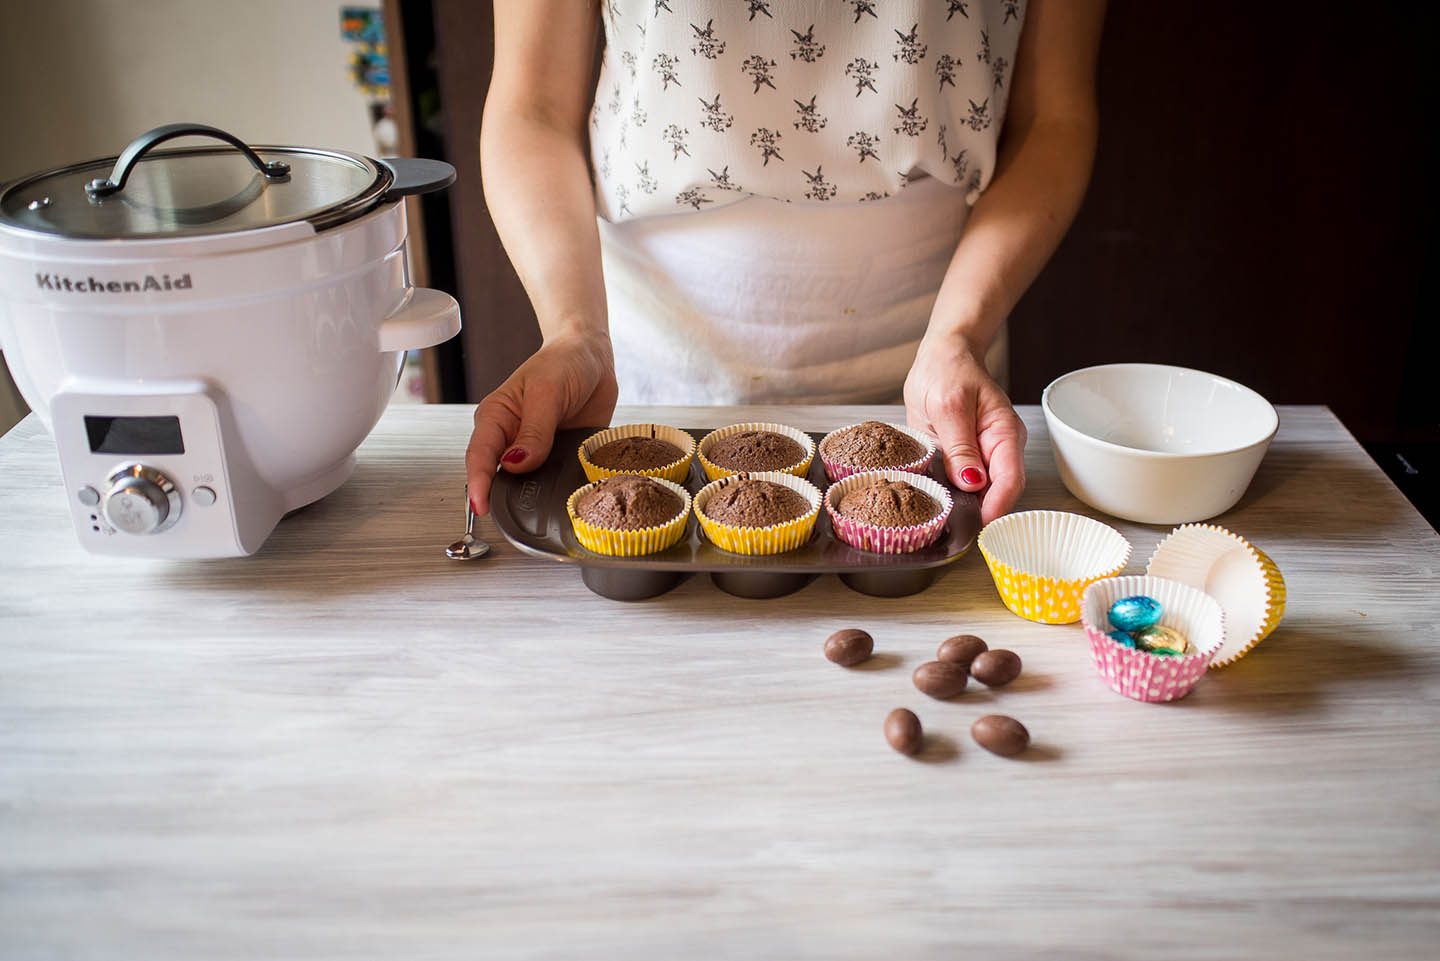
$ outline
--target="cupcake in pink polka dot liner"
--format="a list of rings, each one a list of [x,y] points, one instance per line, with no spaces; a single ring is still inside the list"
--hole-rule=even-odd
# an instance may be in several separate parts
[[[877,421],[867,421],[830,432],[819,443],[818,450],[829,480],[838,481],[852,474],[865,471],[890,469],[922,474],[926,473],[938,447],[934,438],[924,432]]]
[[[836,536],[845,543],[862,550],[888,554],[908,553],[930,545],[940,537],[953,505],[953,499],[945,487],[928,476],[900,470],[879,470],[852,474],[832,484],[826,492],[824,504]]]
[[[1085,587],[1097,579],[1118,575],[1130,558],[1132,547],[1123,535],[1109,526],[1079,514],[1055,511],[1033,511],[1008,514],[989,523],[980,533],[977,541],[1002,600],[1013,613],[1030,620],[1050,624],[1074,623],[1081,618],[1080,601]]]

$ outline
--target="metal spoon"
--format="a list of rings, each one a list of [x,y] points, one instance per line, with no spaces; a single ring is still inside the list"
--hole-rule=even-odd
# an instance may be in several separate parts
[[[475,537],[474,532],[476,516],[470,503],[467,488],[465,497],[466,509],[466,529],[461,539],[453,543],[446,548],[447,557],[457,560],[468,560],[482,557],[490,552],[490,544]]]

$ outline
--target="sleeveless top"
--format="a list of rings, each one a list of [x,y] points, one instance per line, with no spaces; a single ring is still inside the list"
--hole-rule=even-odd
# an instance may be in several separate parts
[[[809,205],[868,202],[892,196],[923,175],[962,189],[966,204],[972,204],[991,179],[1024,12],[1024,0],[605,0],[602,12],[606,42],[590,125],[598,216],[611,222],[712,209],[753,196]]]

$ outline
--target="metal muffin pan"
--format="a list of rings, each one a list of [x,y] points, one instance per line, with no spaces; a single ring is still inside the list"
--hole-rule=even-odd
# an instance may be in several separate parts
[[[498,473],[492,493],[492,515],[501,533],[521,551],[579,568],[584,585],[599,595],[618,600],[642,600],[665,593],[693,574],[708,573],[716,586],[730,594],[750,598],[775,598],[801,589],[822,574],[836,574],[849,587],[863,594],[887,597],[907,596],[927,588],[949,565],[973,548],[980,526],[979,498],[950,486],[936,460],[929,474],[949,490],[955,502],[942,537],[929,547],[908,554],[888,555],[858,550],[837,539],[823,505],[812,536],[805,545],[782,554],[758,556],[739,555],[718,548],[705,537],[692,513],[681,541],[665,551],[636,558],[611,557],[590,552],[577,541],[565,505],[571,493],[588,482],[576,455],[579,445],[599,428],[558,431],[549,459],[535,471],[525,474]],[[818,450],[807,478],[823,492],[830,486]],[[692,495],[707,483],[697,457],[685,485]],[[683,428],[698,440],[711,428]],[[818,444],[824,433],[809,432]]]

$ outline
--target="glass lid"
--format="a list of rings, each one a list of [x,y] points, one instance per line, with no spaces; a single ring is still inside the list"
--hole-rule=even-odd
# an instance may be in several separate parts
[[[72,165],[12,182],[0,196],[0,222],[32,231],[76,239],[154,239],[252,230],[307,220],[318,230],[348,220],[370,209],[394,179],[389,169],[364,157],[336,151],[281,147],[251,148],[225,132],[195,124],[173,124],[147,132],[131,144],[120,157]],[[209,136],[224,140],[230,145],[153,150],[157,143],[180,136]]]

